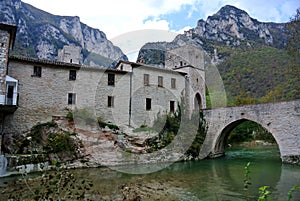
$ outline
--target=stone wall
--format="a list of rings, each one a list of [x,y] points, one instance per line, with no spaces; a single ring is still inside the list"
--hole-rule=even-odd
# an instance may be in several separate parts
[[[114,72],[106,71],[102,76],[98,78],[98,83],[96,88],[95,99],[95,107],[97,116],[103,117],[105,121],[108,121],[118,125],[129,125],[129,116],[130,94],[130,82],[131,72]],[[115,74],[115,81],[114,85],[108,85],[108,74]],[[108,96],[112,97],[112,104],[110,107],[108,104]]]
[[[19,80],[19,107],[16,112],[8,117],[7,126],[6,125],[7,132],[21,133],[29,129],[39,122],[46,122],[52,120],[52,116],[66,116],[69,110],[75,110],[80,111],[84,110],[88,112],[91,118],[102,116],[109,121],[113,120],[111,112],[111,108],[107,108],[107,96],[115,96],[115,111],[122,120],[119,121],[123,122],[128,121],[128,111],[129,99],[129,76],[125,76],[126,79],[123,79],[124,72],[112,71],[116,76],[116,87],[107,86],[107,76],[108,72],[104,69],[90,67],[62,66],[54,64],[38,63],[11,61],[9,67],[9,74]],[[39,66],[42,68],[41,77],[33,76],[33,72],[34,66]],[[68,93],[75,93],[75,104],[68,104]],[[77,70],[76,80],[69,80],[69,76],[70,70]],[[79,113],[74,113],[76,119],[76,116],[81,117]]]
[[[59,68],[56,66],[52,66],[44,64],[34,64],[23,62],[10,61],[9,68],[9,75],[10,75],[19,80],[19,106],[10,122],[9,130],[13,130],[16,132],[21,132],[29,129],[38,122],[46,122],[51,120],[53,115],[65,115],[67,112],[66,108],[68,108],[68,93],[72,93],[74,90],[75,81],[69,81],[69,68]],[[35,76],[33,74],[34,65],[42,68],[41,77]]]
[[[207,135],[204,143],[201,149],[200,158],[211,157],[216,157],[224,154],[226,138],[231,130],[232,129],[242,122],[248,120],[255,122],[261,125],[273,135],[279,147],[281,158],[283,162],[299,164],[300,152],[300,132],[299,128],[300,122],[300,100],[296,100],[294,101],[262,104],[248,105],[237,107],[217,108],[204,111],[206,122],[207,120],[208,128]]]
[[[0,28],[0,96],[5,94],[1,94],[4,93],[6,90],[5,80],[7,65],[8,60],[9,42],[10,38],[10,34],[8,31],[2,30]]]
[[[81,64],[82,62],[81,47],[77,46],[64,46],[63,49],[58,50],[58,61],[60,61],[70,63]]]
[[[206,55],[204,51],[205,50],[200,50],[199,47],[197,48],[190,45],[186,45],[172,50],[166,52],[165,59],[165,67],[169,69],[171,69],[189,65],[193,66],[202,70],[206,69],[205,68],[206,63]]]
[[[180,73],[165,69],[145,66],[133,68],[132,99],[132,115],[131,122],[132,126],[137,127],[144,125],[151,125],[158,114],[164,114],[170,111],[170,101],[175,101],[175,109],[176,111],[177,104],[181,102],[181,98],[184,97],[185,81],[184,75],[180,74]],[[149,74],[149,85],[144,85],[144,73]],[[146,98],[151,99],[151,110],[146,110]],[[158,76],[161,76],[163,79],[163,86],[158,86]],[[176,87],[174,88],[171,87],[171,81],[172,77],[176,79]]]

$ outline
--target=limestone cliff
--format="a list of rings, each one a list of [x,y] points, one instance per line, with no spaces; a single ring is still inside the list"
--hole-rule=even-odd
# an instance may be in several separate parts
[[[281,49],[285,47],[287,42],[286,23],[272,23],[260,22],[257,20],[250,17],[246,12],[235,7],[227,5],[223,7],[215,14],[207,18],[207,20],[200,19],[198,22],[196,27],[189,30],[183,34],[179,34],[171,43],[164,42],[150,43],[145,44],[140,50],[138,59],[142,58],[147,64],[163,65],[164,51],[187,44],[192,44],[196,46],[201,47],[207,51],[212,56],[215,54],[214,49],[218,46],[234,47],[262,45],[266,45]],[[158,52],[162,54],[161,56]]]
[[[105,33],[97,29],[92,28],[81,22],[79,17],[63,16],[56,16],[38,9],[19,0],[1,0],[0,5],[0,22],[17,25],[18,29],[14,51],[14,55],[19,55],[39,58],[44,59],[57,60],[58,49],[62,49],[63,45],[73,45],[80,46],[82,49],[83,62],[88,65],[100,65],[108,67],[111,63],[120,59],[128,60],[127,58],[120,49],[112,44],[112,42],[107,39]]]

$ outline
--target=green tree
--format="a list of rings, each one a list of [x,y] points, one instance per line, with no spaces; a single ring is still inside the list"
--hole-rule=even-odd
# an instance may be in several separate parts
[[[288,42],[286,48],[287,52],[293,57],[296,62],[296,63],[300,63],[300,9],[299,7],[296,11],[296,14],[292,17],[290,21],[287,25],[288,37]]]

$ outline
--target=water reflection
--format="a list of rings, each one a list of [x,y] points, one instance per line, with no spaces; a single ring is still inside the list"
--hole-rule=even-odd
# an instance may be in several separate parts
[[[244,168],[247,163],[251,161],[250,170],[250,175],[252,184],[249,189],[249,194],[253,196],[252,199],[257,200],[259,187],[266,185],[270,186],[272,200],[287,200],[287,193],[292,186],[300,184],[300,166],[282,165],[280,160],[278,148],[268,148],[264,147],[263,149],[251,148],[243,148],[227,150],[225,157],[211,160],[205,160],[194,162],[178,162],[160,171],[154,173],[141,175],[132,175],[114,171],[108,168],[99,168],[74,170],[80,177],[93,181],[95,189],[100,192],[103,199],[110,200],[123,200],[123,193],[124,188],[133,189],[145,199],[141,200],[151,200],[155,199],[162,200],[202,200],[206,201],[215,200],[245,200],[244,181]],[[294,195],[292,200],[296,201],[300,196],[300,189],[292,195]],[[148,166],[139,166],[139,168],[148,168]],[[135,165],[129,168],[137,168]]]

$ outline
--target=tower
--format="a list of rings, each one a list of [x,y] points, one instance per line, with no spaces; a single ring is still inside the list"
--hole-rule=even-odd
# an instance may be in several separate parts
[[[185,45],[183,46],[166,52],[165,59],[165,68],[172,69],[176,71],[186,73],[185,100],[188,101],[186,104],[188,108],[186,108],[189,112],[193,112],[192,111],[206,108],[205,82],[205,72],[206,66],[209,61],[209,58],[203,49],[189,45]]]

